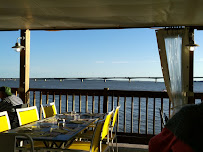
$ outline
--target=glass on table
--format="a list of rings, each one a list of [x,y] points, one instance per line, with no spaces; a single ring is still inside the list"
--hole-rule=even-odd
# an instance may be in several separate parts
[[[74,115],[74,120],[79,120],[80,119],[80,115],[79,114],[75,114],[77,115]]]
[[[76,111],[71,111],[71,115],[75,115],[76,113]]]
[[[88,114],[92,114],[92,110],[88,110],[87,112]]]
[[[65,125],[65,121],[67,120],[63,119],[58,119],[57,121],[57,125],[60,127],[64,127]]]

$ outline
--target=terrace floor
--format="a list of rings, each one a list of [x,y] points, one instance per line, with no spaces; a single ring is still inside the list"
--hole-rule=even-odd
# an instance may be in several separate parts
[[[134,144],[119,143],[118,144],[118,151],[121,152],[148,152],[148,145]],[[114,144],[114,152],[116,152],[116,144]],[[36,152],[38,151],[33,151]],[[112,152],[112,150],[110,151]],[[63,152],[62,150],[61,152]]]
[[[133,144],[119,143],[118,144],[118,148],[119,152],[148,152],[148,145]],[[115,149],[116,147],[116,145],[114,144]]]

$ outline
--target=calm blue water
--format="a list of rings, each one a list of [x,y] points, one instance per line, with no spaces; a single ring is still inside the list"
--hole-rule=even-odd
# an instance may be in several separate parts
[[[161,91],[165,90],[164,82],[156,82],[158,83],[147,81],[130,81],[132,82],[124,81],[113,81],[107,80],[106,82],[99,80],[86,80],[82,82],[79,80],[66,80],[62,81],[56,80],[49,80],[45,81],[41,80],[37,81],[30,81],[30,88],[49,88],[56,89],[101,89],[108,88],[111,90],[123,90],[146,91]],[[153,125],[153,99],[149,97],[148,102],[148,133],[153,133],[152,123]],[[126,104],[126,132],[130,132],[131,128],[131,98],[127,97]],[[146,123],[145,124],[146,114],[146,99],[141,97],[141,133],[145,133],[145,129]],[[160,103],[160,99],[156,99],[155,122],[155,133],[157,134],[161,131],[160,118],[159,109],[161,104]],[[134,102],[133,107],[134,107],[133,118],[133,132],[137,132],[138,126],[138,98],[134,98]],[[121,108],[119,114],[119,131],[123,131],[124,118],[124,98],[120,98],[120,102]],[[17,88],[19,87],[19,81],[8,80],[6,81],[0,81],[0,86],[5,86]],[[194,92],[203,92],[203,82],[194,82]],[[169,114],[168,109],[169,104],[168,103],[168,99],[164,99],[164,111],[167,115]],[[65,96],[62,96],[62,112],[65,112],[65,103],[66,101]],[[69,96],[68,101],[69,99],[68,110],[71,111],[72,109],[72,96]],[[85,96],[82,96],[82,112],[85,112],[85,100]],[[76,107],[75,111],[79,111],[78,107],[79,103],[79,98],[77,95],[75,98]],[[91,109],[92,107],[92,98],[90,95],[88,98],[88,108]],[[98,101],[98,97],[95,97],[95,112],[98,112],[98,107],[97,109]],[[39,109],[39,92],[36,95],[36,104]],[[56,101],[56,106],[58,107],[59,96],[56,95],[55,99]],[[109,109],[111,109],[112,98],[109,98]],[[30,97],[30,103],[32,104],[33,96],[31,92]],[[117,100],[117,96],[114,99],[114,107],[116,106]],[[49,102],[53,101],[53,96],[49,96]],[[46,96],[43,96],[43,105],[46,101]],[[101,108],[103,103],[103,98],[101,98]],[[102,108],[101,111],[102,113]]]
[[[101,80],[85,80],[82,82],[79,80],[66,80],[62,81],[56,80],[50,80],[42,81],[44,80],[39,80],[35,81],[34,80],[30,81],[30,88],[47,88],[66,89],[101,89],[108,88],[111,90],[136,90],[155,91],[161,91],[165,89],[165,86],[163,82],[156,82],[158,83],[153,82],[143,81],[130,81],[132,82],[124,81],[118,81],[108,80],[105,82]],[[5,81],[0,81],[0,86],[17,87],[19,86],[19,81],[9,80]]]

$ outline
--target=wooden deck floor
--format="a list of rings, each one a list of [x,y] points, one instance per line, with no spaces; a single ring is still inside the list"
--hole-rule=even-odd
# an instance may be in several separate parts
[[[121,152],[148,152],[148,145],[133,144],[119,143],[118,144],[118,151]],[[116,144],[114,144],[114,152],[116,152]],[[63,152],[65,151],[61,151],[59,152]],[[36,152],[38,151],[33,151]],[[108,150],[106,151],[108,152]],[[112,152],[112,150],[110,151]],[[20,152],[19,150],[18,152]]]
[[[148,152],[148,145],[133,144],[119,143],[118,144],[118,148],[119,152]],[[115,148],[115,143],[114,146]]]

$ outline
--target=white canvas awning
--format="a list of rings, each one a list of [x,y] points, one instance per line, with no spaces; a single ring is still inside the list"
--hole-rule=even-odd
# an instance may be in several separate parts
[[[192,0],[0,0],[0,30],[7,30],[30,29],[89,29],[112,28],[123,28],[146,27],[153,27],[176,26],[203,26],[203,1],[199,0],[196,1]]]

